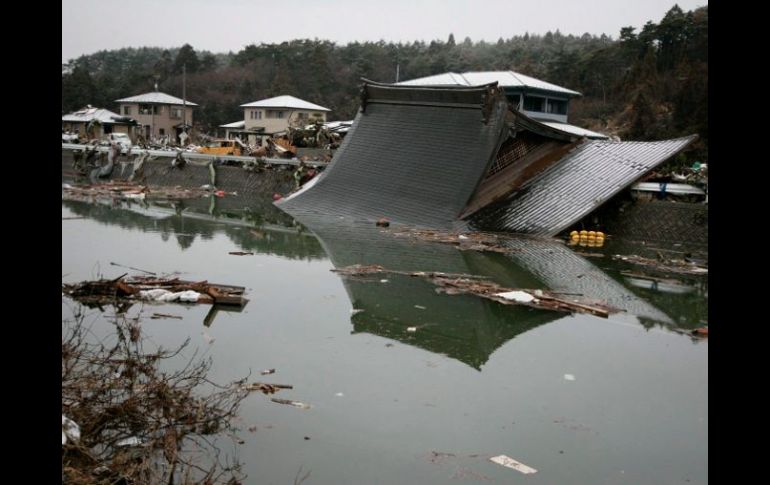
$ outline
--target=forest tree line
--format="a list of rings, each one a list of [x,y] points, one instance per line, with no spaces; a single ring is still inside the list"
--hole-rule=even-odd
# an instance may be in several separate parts
[[[622,27],[616,39],[605,35],[562,35],[558,30],[541,35],[523,34],[491,42],[474,42],[468,37],[458,42],[451,33],[446,41],[399,43],[380,41],[340,45],[324,40],[296,40],[274,44],[252,44],[235,53],[214,53],[196,50],[189,44],[173,49],[146,47],[103,51],[79,57],[62,66],[62,115],[89,105],[115,110],[115,100],[157,89],[181,98],[184,66],[187,99],[199,104],[194,120],[202,131],[213,133],[218,125],[244,119],[242,104],[287,93],[331,109],[330,119],[352,120],[359,106],[358,94],[361,77],[381,82],[395,82],[397,70],[401,81],[447,72],[511,70],[581,92],[583,96],[570,102],[570,123],[627,139],[654,140],[696,133],[701,137],[690,155],[706,162],[708,158],[708,6],[685,12],[675,4],[657,24],[649,20],[638,32],[634,27]]]

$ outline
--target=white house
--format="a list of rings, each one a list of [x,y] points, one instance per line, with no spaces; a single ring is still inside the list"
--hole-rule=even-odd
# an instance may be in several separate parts
[[[482,71],[474,72],[454,73],[450,72],[401,82],[396,84],[416,86],[477,86],[497,82],[499,87],[503,89],[510,103],[518,107],[521,112],[534,119],[556,128],[590,138],[608,138],[604,135],[568,124],[569,102],[572,98],[582,96],[579,92],[512,71]]]
[[[289,95],[284,95],[240,105],[244,108],[244,120],[219,126],[224,129],[228,138],[234,135],[245,135],[249,144],[261,143],[263,138],[286,130],[291,126],[304,126],[317,120],[325,122],[327,113],[332,110]]]

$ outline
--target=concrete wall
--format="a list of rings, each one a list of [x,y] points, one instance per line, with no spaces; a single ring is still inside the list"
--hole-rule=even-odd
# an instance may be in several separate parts
[[[701,203],[692,203],[654,200],[647,202],[635,202],[624,206],[612,217],[606,218],[606,232],[614,237],[637,241],[679,243],[693,245],[708,245],[708,205]]]

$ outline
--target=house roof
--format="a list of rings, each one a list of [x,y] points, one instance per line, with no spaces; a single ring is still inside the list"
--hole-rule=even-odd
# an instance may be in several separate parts
[[[245,127],[245,121],[241,120],[242,121],[238,121],[227,124],[220,125],[221,128],[226,128],[241,129]]]
[[[561,131],[571,134],[592,139],[608,139],[610,138],[606,135],[579,127],[577,126],[564,123],[556,122],[551,122],[541,121],[541,123]]]
[[[320,111],[332,111],[329,109],[289,95],[283,95],[275,97],[241,105],[241,107],[253,107],[276,108],[302,109]]]
[[[571,96],[581,96],[581,93],[525,75],[512,71],[485,71],[473,72],[455,73],[449,72],[401,82],[396,84],[419,86],[449,86],[453,85],[470,86],[477,86],[497,82],[500,87],[516,87],[536,89]]]
[[[82,122],[86,123],[95,119],[102,123],[125,123],[125,117],[106,109],[92,107],[90,106],[82,109],[62,116],[62,122]]]
[[[647,172],[679,152],[698,137],[694,136],[651,142],[620,142],[604,140],[589,140],[580,144],[569,153],[529,180],[498,207],[473,218],[473,225],[487,230],[506,231],[547,236],[552,236],[576,222],[626,187],[636,181]]]
[[[507,101],[499,89],[490,87],[435,89],[404,86],[382,85],[365,81],[363,90],[365,102],[344,142],[319,180],[309,189],[277,203],[279,207],[292,215],[310,212],[372,220],[385,216],[393,222],[429,227],[451,228],[481,179],[501,140],[509,131],[505,119]]]
[[[199,105],[188,100],[186,102],[182,99],[160,92],[156,91],[116,100],[119,103],[140,103],[159,104],[180,105],[197,106]]]

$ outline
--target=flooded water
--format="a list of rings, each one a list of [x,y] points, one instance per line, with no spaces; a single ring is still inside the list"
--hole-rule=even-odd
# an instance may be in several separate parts
[[[523,241],[509,254],[481,253],[400,238],[372,226],[344,221],[304,221],[304,225],[277,222],[253,209],[224,211],[208,205],[116,206],[62,201],[62,282],[118,277],[132,267],[181,277],[246,287],[249,303],[240,311],[222,311],[210,316],[208,305],[135,305],[129,312],[148,316],[155,312],[179,315],[184,319],[142,319],[142,333],[154,343],[173,348],[192,338],[185,352],[213,358],[212,381],[224,383],[252,374],[250,380],[294,385],[275,396],[310,404],[310,410],[277,404],[258,392],[245,399],[240,410],[241,445],[237,453],[250,483],[288,484],[309,470],[308,484],[444,484],[448,483],[629,484],[708,483],[708,340],[691,338],[689,331],[707,321],[707,285],[702,281],[667,282],[629,276],[628,269],[606,258],[584,258],[565,246]],[[397,275],[365,280],[346,279],[329,270],[353,264],[380,264],[390,269],[438,271],[483,275],[507,287],[556,289],[602,299],[626,310],[607,319],[507,306],[470,296],[438,294],[426,281]],[[504,454],[538,471],[530,476],[488,461]],[[88,320],[96,333],[109,329],[98,310],[88,310]],[[63,297],[62,316],[68,319],[76,303]],[[258,372],[272,367],[276,374],[262,377]],[[229,255],[231,251],[254,252],[245,256]]]

